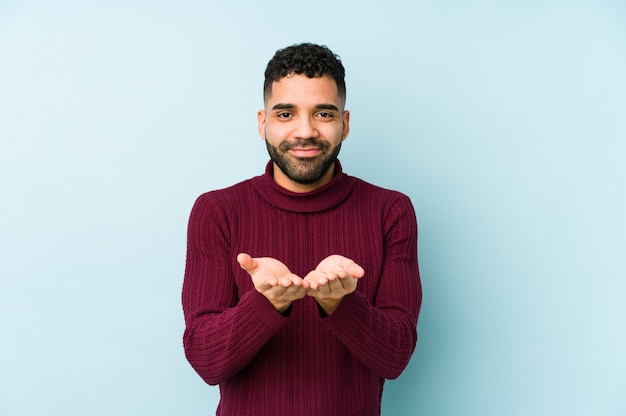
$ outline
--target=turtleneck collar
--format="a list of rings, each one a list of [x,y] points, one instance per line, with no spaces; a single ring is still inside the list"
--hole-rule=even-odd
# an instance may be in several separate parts
[[[330,209],[340,204],[350,193],[353,190],[355,182],[353,178],[343,173],[339,160],[336,161],[334,167],[335,170],[333,179],[328,183],[321,187],[310,192],[302,193],[298,193],[287,190],[276,183],[273,178],[273,164],[270,159],[266,167],[265,174],[257,177],[251,181],[255,189],[267,202],[276,207],[288,211],[306,213],[318,212]]]

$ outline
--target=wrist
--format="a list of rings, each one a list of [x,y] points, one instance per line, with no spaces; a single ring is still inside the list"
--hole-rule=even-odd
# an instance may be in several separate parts
[[[273,306],[276,310],[279,313],[283,315],[287,315],[289,310],[292,303],[293,302],[271,302]]]
[[[341,302],[343,298],[339,298],[341,299],[335,299],[317,300],[318,305],[327,316],[331,315],[337,308]]]

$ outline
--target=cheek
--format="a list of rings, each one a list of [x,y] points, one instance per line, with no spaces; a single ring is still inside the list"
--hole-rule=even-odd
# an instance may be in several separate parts
[[[287,126],[275,123],[266,123],[264,127],[264,131],[266,140],[268,139],[277,140],[283,140],[289,134]]]
[[[337,142],[341,142],[343,138],[344,134],[344,130],[342,125],[330,125],[325,128],[320,130],[320,133],[328,140],[334,143]]]

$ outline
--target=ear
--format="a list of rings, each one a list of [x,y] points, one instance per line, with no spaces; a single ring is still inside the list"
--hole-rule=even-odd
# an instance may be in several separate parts
[[[349,133],[350,112],[346,109],[342,114],[343,127],[342,134],[342,141],[344,141],[347,137]]]
[[[258,110],[257,114],[258,126],[258,132],[260,136],[264,141],[265,139],[265,130],[266,114],[264,110]]]

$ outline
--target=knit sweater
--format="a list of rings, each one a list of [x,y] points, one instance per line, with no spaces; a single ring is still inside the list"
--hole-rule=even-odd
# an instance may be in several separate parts
[[[407,365],[417,342],[416,326],[422,299],[417,258],[417,224],[410,199],[401,193],[380,188],[343,173],[340,162],[335,163],[335,176],[328,184],[314,191],[300,194],[288,191],[273,182],[271,161],[263,174],[228,188],[203,194],[195,202],[189,219],[187,257],[182,296],[186,327],[183,339],[187,360],[206,383],[220,386],[220,401],[216,415],[313,415],[318,416],[379,415],[384,380],[398,377]],[[364,268],[366,274],[359,280],[356,291],[346,296],[332,315],[326,316],[311,296],[294,301],[286,314],[279,314],[266,298],[255,289],[250,277],[237,263],[236,256],[242,252],[258,257],[272,257],[281,261],[294,273],[303,277],[328,255],[339,254],[351,259]]]

